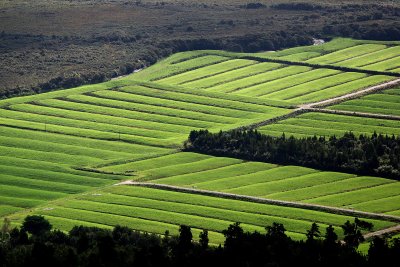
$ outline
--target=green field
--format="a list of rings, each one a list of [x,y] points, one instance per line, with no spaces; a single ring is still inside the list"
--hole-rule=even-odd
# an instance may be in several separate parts
[[[153,189],[125,186],[115,186],[102,190],[78,195],[65,201],[55,201],[32,211],[33,214],[39,214],[47,216],[54,225],[66,231],[79,221],[86,225],[97,225],[112,226],[117,224],[130,226],[138,230],[159,234],[163,234],[167,229],[172,234],[177,234],[179,225],[184,224],[191,226],[194,232],[194,236],[197,237],[201,229],[208,229],[211,244],[221,244],[224,239],[220,232],[233,222],[241,222],[245,230],[265,232],[264,227],[278,221],[285,224],[288,235],[295,239],[302,239],[313,221],[325,228],[332,223],[339,234],[340,225],[347,220],[351,220],[351,217],[315,211],[261,204],[189,194]],[[369,220],[374,223],[375,229],[379,229],[391,226],[393,223],[374,220]],[[26,215],[22,214],[16,217]]]
[[[67,230],[78,224],[90,226],[112,227],[117,224],[125,225],[141,231],[162,234],[167,230],[176,234],[180,224],[193,226],[196,235],[203,229],[209,229],[212,243],[217,244],[224,240],[221,233],[231,222],[241,221],[246,230],[264,231],[264,227],[274,222],[284,223],[293,238],[300,239],[314,220],[324,227],[331,223],[337,227],[350,218],[335,214],[166,191],[113,184],[129,179],[275,199],[327,205],[400,216],[399,195],[400,183],[386,179],[331,172],[325,172],[297,166],[285,166],[191,153],[178,152],[191,130],[207,129],[216,132],[251,125],[291,113],[298,104],[318,101],[341,95],[397,78],[391,74],[373,75],[362,73],[360,69],[395,71],[400,68],[398,59],[399,43],[337,39],[323,45],[292,48],[282,51],[251,54],[216,51],[192,51],[175,54],[137,73],[104,83],[34,95],[0,100],[0,217],[9,216],[17,226],[27,214],[44,214],[58,229]],[[400,121],[320,113],[308,113],[261,127],[260,132],[273,135],[318,136],[342,135],[349,130],[357,134],[365,133],[400,134]],[[391,89],[332,107],[336,109],[395,115],[400,115],[399,89]],[[327,64],[353,67],[351,72],[330,69]],[[377,230],[393,224],[382,221],[374,221]],[[289,61],[284,64],[268,62],[264,59],[279,59]],[[295,63],[304,61],[318,65],[302,66]]]
[[[368,113],[389,115],[400,116],[400,88],[394,88],[396,89],[391,89],[375,94],[365,96],[359,99],[347,101],[337,105],[333,106],[329,109],[350,111]]]
[[[130,163],[106,167],[102,170],[126,173],[136,173],[140,181],[149,181],[157,183],[224,192],[281,200],[296,201],[334,206],[357,207],[358,210],[380,212],[400,211],[400,203],[394,200],[399,198],[400,183],[392,180],[341,173],[321,171],[313,169],[295,166],[280,166],[272,164],[257,162],[248,162],[238,159],[215,157],[193,153],[184,152]],[[373,191],[380,191],[380,194],[364,194]],[[347,200],[344,196],[349,196]]]
[[[283,131],[288,136],[292,135],[298,137],[311,136],[315,135],[320,136],[331,136],[333,135],[340,136],[349,131],[353,132],[355,135],[366,134],[370,135],[377,131],[378,134],[399,135],[400,133],[400,121],[392,120],[368,118],[332,114],[318,113],[308,113],[292,118],[278,122],[278,123],[265,126],[259,128],[260,132],[271,135],[278,136],[282,135]]]

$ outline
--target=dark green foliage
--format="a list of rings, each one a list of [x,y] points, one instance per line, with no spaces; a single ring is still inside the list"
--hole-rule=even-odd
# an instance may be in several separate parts
[[[361,135],[357,137],[351,132],[345,134],[341,137],[310,137],[297,139],[292,136],[288,138],[284,134],[280,137],[275,137],[261,134],[255,130],[235,130],[227,132],[211,133],[206,130],[191,131],[188,141],[185,144],[185,150],[220,156],[227,156],[244,159],[280,164],[291,164],[326,170],[347,172],[364,175],[372,175],[396,179],[400,179],[400,137],[379,135],[375,133],[371,136]]]
[[[33,215],[31,216],[27,216],[24,221],[22,225],[22,230],[27,232],[33,235],[41,235],[50,231],[52,227],[52,226],[43,216]]]
[[[345,237],[344,236],[344,241],[347,247],[356,250],[360,243],[364,241],[364,238],[362,233],[361,230],[371,230],[373,226],[372,224],[358,219],[359,218],[355,218],[354,223],[347,221],[342,227]]]
[[[312,242],[295,241],[286,236],[284,225],[277,223],[266,227],[267,233],[255,233],[244,232],[239,223],[234,223],[223,231],[226,238],[224,247],[208,247],[208,234],[206,230],[201,233],[199,242],[193,242],[190,227],[181,225],[179,237],[171,236],[167,232],[164,237],[135,231],[126,227],[117,226],[112,230],[90,227],[76,226],[67,234],[57,231],[43,232],[36,236],[27,237],[25,230],[13,229],[10,233],[11,238],[6,242],[0,244],[0,267],[29,266],[55,266],[59,267],[70,266],[78,267],[101,266],[145,266],[172,266],[233,266],[241,267],[288,266],[376,266],[380,263],[384,266],[394,266],[400,250],[400,240],[389,241],[378,237],[373,240],[368,256],[364,256],[358,253],[354,248],[337,242],[337,236],[332,227],[328,227],[323,240],[319,238],[318,225],[313,224],[307,235],[309,241],[312,235]],[[347,222],[344,227],[350,224],[353,228],[368,227],[363,221],[356,219],[353,223]]]

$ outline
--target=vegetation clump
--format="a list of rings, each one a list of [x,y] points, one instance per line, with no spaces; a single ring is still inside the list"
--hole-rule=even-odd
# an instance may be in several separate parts
[[[195,130],[190,133],[189,138],[185,144],[185,150],[220,156],[227,156],[244,159],[281,164],[290,164],[310,167],[324,170],[341,171],[365,175],[375,175],[400,180],[400,137],[379,135],[375,133],[371,136],[364,135],[356,136],[351,132],[347,132],[341,137],[332,136],[328,138],[315,136],[302,138],[288,137],[284,134],[280,137],[275,137],[259,133],[257,130],[236,130],[216,133],[212,133],[207,130]]]
[[[397,252],[400,248],[400,243],[398,239],[389,240],[377,237],[373,241],[366,257],[356,250],[359,243],[359,229],[365,229],[366,223],[356,218],[353,222],[347,221],[343,227],[345,231],[345,242],[340,242],[332,226],[327,227],[325,234],[322,238],[318,224],[313,224],[308,232],[306,241],[296,241],[287,236],[285,226],[276,222],[265,228],[266,233],[252,232],[245,232],[239,223],[231,224],[227,229],[222,231],[225,237],[224,246],[213,246],[208,244],[207,230],[201,231],[198,242],[194,241],[190,226],[180,225],[179,236],[171,236],[168,231],[162,236],[135,231],[127,227],[117,226],[112,229],[105,229],[93,227],[76,226],[67,233],[48,229],[43,231],[43,225],[49,225],[43,217],[27,216],[24,224],[34,221],[39,222],[34,228],[41,231],[34,235],[28,235],[24,227],[11,229],[7,227],[7,235],[2,235],[0,241],[0,266],[125,266],[257,266],[292,266],[296,265],[305,266],[375,266],[374,264],[383,263],[387,266],[396,266]]]

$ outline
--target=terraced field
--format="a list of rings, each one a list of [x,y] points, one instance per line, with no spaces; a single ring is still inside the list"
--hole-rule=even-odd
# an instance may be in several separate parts
[[[400,121],[394,120],[381,119],[357,117],[342,115],[313,112],[314,113],[308,113],[273,124],[267,125],[259,128],[260,132],[271,135],[278,136],[282,135],[283,131],[287,135],[291,135],[299,137],[318,135],[316,136],[329,136],[334,135],[339,136],[343,135],[346,131],[352,131],[355,135],[366,134],[370,135],[375,132],[383,134],[394,135],[400,135]]]
[[[238,159],[215,157],[193,153],[183,152],[140,161],[103,168],[104,171],[127,173],[137,172],[139,181],[150,181],[156,183],[172,185],[254,196],[272,199],[295,201],[341,207],[354,208],[359,210],[382,213],[400,212],[400,197],[398,193],[400,189],[400,183],[393,180],[342,173],[321,171],[313,169],[295,166],[280,166],[272,164],[257,162],[248,162]]]
[[[372,75],[362,71],[369,70],[393,72],[400,67],[400,57],[397,57],[400,47],[400,43],[394,42],[359,41],[347,39],[339,39],[320,46],[302,47],[275,52],[252,54],[239,54],[217,51],[187,52],[177,54],[139,73],[135,78],[145,81],[152,81],[160,84],[171,85],[178,85],[186,88],[214,92],[219,92],[276,100],[284,100],[290,103],[295,104],[314,102],[341,95],[388,81],[393,80],[396,76],[380,75]],[[329,66],[340,66],[354,68],[352,72],[329,69]],[[296,62],[305,62],[311,64],[316,64],[320,67],[299,66]],[[286,64],[263,61],[266,59],[290,61]],[[251,60],[245,56],[252,56]]]
[[[306,231],[310,226],[312,222],[318,222],[324,229],[330,224],[334,225],[339,234],[340,225],[347,220],[351,220],[350,217],[322,212],[239,201],[153,189],[124,186],[116,186],[102,190],[76,196],[65,201],[56,201],[35,210],[35,214],[45,215],[58,227],[62,229],[69,229],[79,221],[87,225],[99,225],[112,226],[117,224],[129,226],[143,231],[162,234],[167,230],[176,235],[180,224],[192,225],[195,238],[197,237],[201,229],[209,229],[210,242],[214,244],[221,244],[224,239],[221,233],[233,221],[240,221],[245,230],[265,232],[264,227],[276,221],[284,223],[291,238],[302,239]],[[374,220],[369,220],[375,225],[375,229],[387,228],[394,223]]]
[[[312,222],[317,221],[323,228],[332,223],[337,227],[350,218],[335,214],[182,193],[151,189],[112,185],[124,180],[131,179],[282,200],[341,207],[400,216],[399,182],[373,177],[358,177],[350,174],[327,172],[293,166],[284,166],[190,153],[176,153],[192,129],[208,129],[214,132],[250,125],[291,113],[296,105],[327,99],[395,79],[400,66],[398,55],[400,43],[339,39],[320,46],[302,47],[275,52],[252,54],[211,51],[201,51],[178,53],[146,69],[127,77],[105,83],[0,101],[0,217],[9,216],[17,226],[27,214],[44,214],[58,229],[67,230],[77,224],[106,227],[122,224],[138,230],[161,234],[167,230],[176,234],[180,224],[188,224],[194,228],[196,237],[201,229],[209,229],[212,243],[219,244],[222,240],[221,230],[236,221],[242,222],[246,230],[264,231],[264,227],[275,221],[283,223],[293,238],[302,238]],[[400,121],[365,118],[323,113],[308,113],[259,128],[264,133],[279,136],[283,132],[297,136],[324,135],[341,135],[345,132],[366,133],[400,134]],[[399,88],[336,105],[335,109],[397,115]],[[394,225],[386,221],[373,221],[376,230]],[[365,73],[365,69],[389,72],[375,75]],[[353,67],[352,71],[339,70],[331,66]],[[306,62],[314,65],[302,66],[297,62]]]
[[[139,158],[171,153],[182,144],[191,130],[205,128],[216,130],[236,127],[287,113],[287,109],[265,105],[269,102],[246,97],[217,97],[213,94],[203,93],[199,95],[163,88],[142,86],[132,82],[114,81],[104,84],[84,87],[51,93],[0,101],[1,112],[0,119],[0,142],[1,196],[0,200],[2,216],[24,208],[39,205],[46,201],[89,190],[93,188],[115,183],[115,180],[125,179],[130,177],[82,171],[78,169],[117,162],[128,162]]]
[[[350,111],[367,113],[400,116],[400,88],[394,88],[396,89],[391,89],[375,94],[368,95],[363,97],[359,99],[347,101],[343,103],[330,107],[329,109]]]

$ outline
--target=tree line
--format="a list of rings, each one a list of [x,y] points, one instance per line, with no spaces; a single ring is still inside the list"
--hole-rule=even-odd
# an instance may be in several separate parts
[[[179,229],[179,235],[173,236],[166,231],[163,236],[139,232],[123,226],[116,226],[112,229],[106,229],[94,227],[76,226],[67,233],[57,230],[52,230],[51,224],[42,216],[33,215],[25,218],[21,228],[15,228],[11,229],[9,220],[5,218],[0,237],[0,267],[29,266],[72,266],[76,267],[85,266],[146,266],[178,266],[217,266],[248,267],[255,266],[259,267],[268,266],[353,266],[396,266],[400,249],[400,239],[392,239],[376,237],[372,240],[367,255],[362,254],[356,250],[360,243],[364,241],[361,230],[371,230],[373,225],[357,218],[352,222],[348,221],[341,226],[345,238],[341,242],[332,225],[328,226],[323,234],[318,224],[313,223],[307,232],[305,239],[300,241],[291,239],[286,233],[285,226],[276,222],[265,228],[266,233],[254,232],[245,232],[239,223],[232,224],[222,232],[225,238],[223,246],[210,245],[207,230],[201,232],[197,241],[193,241],[193,234],[189,226],[181,225]]]
[[[400,136],[391,136],[374,133],[370,136],[366,135],[355,136],[352,132],[347,132],[341,137],[332,136],[330,137],[318,136],[300,138],[288,137],[283,133],[280,137],[265,135],[255,130],[235,130],[224,132],[212,133],[207,130],[195,130],[190,133],[188,140],[184,144],[184,150],[197,152],[219,156],[225,156],[249,160],[281,164],[291,164],[324,170],[346,172],[362,175],[373,175],[400,180]]]

